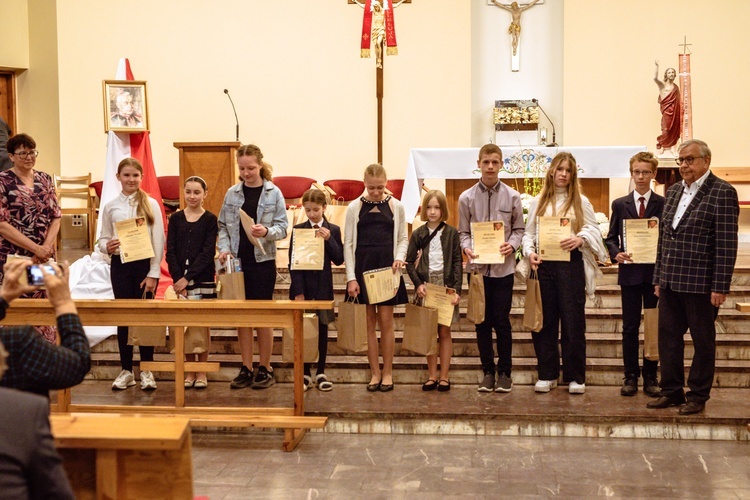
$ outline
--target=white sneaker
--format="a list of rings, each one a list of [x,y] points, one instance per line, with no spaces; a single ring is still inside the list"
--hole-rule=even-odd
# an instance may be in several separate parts
[[[132,371],[126,370],[122,370],[115,380],[112,385],[112,389],[124,390],[128,387],[135,386],[135,380]]]
[[[585,392],[585,383],[583,384],[579,384],[576,382],[572,382],[569,384],[569,388],[568,390],[570,394],[584,394]]]
[[[557,380],[538,380],[535,385],[535,392],[543,393],[547,393],[549,392],[558,385]]]
[[[153,374],[149,371],[141,371],[140,376],[141,390],[154,390],[157,388]]]

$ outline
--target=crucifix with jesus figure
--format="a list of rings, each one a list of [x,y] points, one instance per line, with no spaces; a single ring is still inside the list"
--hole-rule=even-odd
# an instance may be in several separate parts
[[[364,9],[361,39],[360,44],[360,57],[365,58],[370,58],[371,48],[374,48],[376,59],[376,87],[377,109],[377,152],[378,162],[382,164],[383,158],[383,136],[382,132],[383,116],[382,102],[383,98],[383,48],[386,55],[398,55],[396,39],[394,16],[394,10],[403,3],[411,3],[411,0],[401,0],[394,3],[390,0],[347,0],[351,4],[356,4]]]

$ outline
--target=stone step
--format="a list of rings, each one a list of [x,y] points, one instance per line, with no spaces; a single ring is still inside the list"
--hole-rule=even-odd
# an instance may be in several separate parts
[[[750,266],[742,265],[737,265],[734,270],[734,274],[732,280],[732,287],[739,286],[746,286],[750,285]],[[600,268],[603,275],[597,278],[597,286],[602,285],[617,285],[618,269],[616,265]],[[346,285],[346,275],[344,266],[334,266],[332,270],[332,274],[334,285]],[[277,272],[278,282],[289,281],[289,270],[285,267],[278,267]],[[404,273],[405,281],[410,282],[408,274]],[[523,283],[516,279],[516,284],[523,284]]]
[[[369,381],[370,373],[366,356],[330,355],[327,360],[326,374],[336,383],[365,383]],[[588,357],[587,362],[586,384],[597,386],[619,386],[622,382],[622,360],[607,358],[594,358]],[[750,387],[750,360],[717,360],[714,387]],[[426,364],[423,357],[411,356],[395,356],[394,361],[394,381],[400,384],[421,384],[426,378]],[[451,360],[450,379],[457,384],[477,384],[481,375],[481,365],[477,357],[465,358],[458,357]],[[92,353],[92,368],[86,378],[110,380],[115,378],[120,370],[118,353]],[[212,354],[209,360],[221,363],[221,371],[208,374],[209,380],[229,382],[236,375],[241,365],[240,354]],[[536,382],[536,359],[532,357],[513,357],[513,384],[530,385]],[[278,382],[290,382],[292,378],[292,364],[281,362],[281,356],[275,355],[271,359]],[[157,379],[166,380],[174,380],[174,374],[166,372],[156,374]],[[156,354],[154,358],[158,361],[170,361],[174,359],[171,355]],[[689,367],[689,360],[686,364],[686,374]]]
[[[622,333],[589,333],[587,335],[587,357],[622,359]],[[716,359],[731,359],[750,360],[750,334],[717,334],[716,351]],[[210,353],[215,354],[239,354],[239,344],[235,330],[212,330]],[[479,357],[475,332],[470,332],[453,332],[453,357]],[[513,356],[533,357],[535,353],[530,332],[513,332]],[[106,353],[118,353],[117,339],[113,336],[93,348],[93,352]],[[347,354],[336,345],[337,332],[333,330],[329,332],[328,351],[329,355],[342,355]],[[280,355],[282,351],[281,331],[275,331],[273,353]],[[691,360],[694,351],[692,341],[689,336],[685,336],[685,356]],[[396,331],[396,344],[398,352],[403,336],[403,332]],[[158,353],[167,353],[167,348],[157,348]],[[641,345],[644,340],[641,334]],[[257,343],[255,349],[257,355]]]
[[[586,308],[590,309],[605,308],[621,308],[621,292],[619,284],[597,286],[595,299],[586,298]],[[734,287],[721,308],[726,309],[735,309],[737,303],[750,302],[750,286],[743,285]],[[520,308],[524,307],[526,290],[525,285],[515,283],[512,301],[512,307]],[[289,300],[289,284],[277,284],[274,293],[274,300]],[[337,304],[346,298],[346,285],[334,285],[334,300]],[[464,287],[459,305],[460,312],[466,309],[468,291]],[[407,288],[409,297],[413,297],[413,288],[410,284]]]

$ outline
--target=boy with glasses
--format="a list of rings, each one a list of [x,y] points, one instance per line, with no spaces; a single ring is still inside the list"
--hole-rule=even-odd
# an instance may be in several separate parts
[[[605,240],[612,262],[618,264],[618,283],[621,287],[622,315],[623,319],[622,334],[622,344],[624,367],[624,380],[619,394],[626,396],[634,396],[638,390],[638,379],[642,375],[644,391],[651,398],[659,395],[660,390],[657,380],[658,361],[649,360],[644,357],[642,370],[639,365],[639,332],[642,308],[652,309],[657,307],[658,300],[653,283],[654,264],[634,264],[630,254],[625,252],[624,221],[628,219],[653,218],[661,219],[664,206],[665,199],[651,190],[651,181],[655,178],[658,161],[650,152],[639,152],[630,159],[630,172],[635,188],[631,193],[613,201],[608,235]]]

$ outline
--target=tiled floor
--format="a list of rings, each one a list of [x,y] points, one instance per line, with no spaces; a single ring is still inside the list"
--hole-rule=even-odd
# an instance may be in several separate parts
[[[576,498],[602,496],[641,498],[750,498],[750,455],[747,443],[730,442],[549,438],[388,435],[308,434],[295,452],[287,453],[280,451],[280,434],[272,433],[248,435],[193,433],[195,494],[217,499],[262,498],[285,499],[404,499],[457,497],[464,498],[520,498],[543,497]]]

